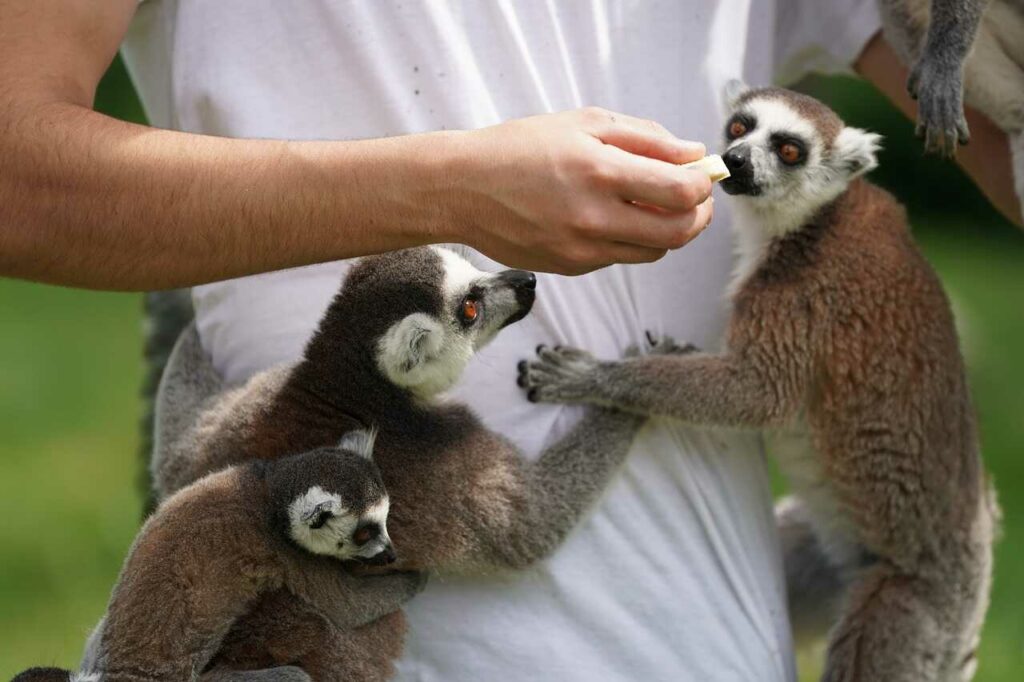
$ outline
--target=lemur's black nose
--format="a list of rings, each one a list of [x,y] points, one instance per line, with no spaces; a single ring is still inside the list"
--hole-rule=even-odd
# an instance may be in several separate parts
[[[750,159],[750,149],[745,145],[741,145],[728,150],[722,157],[723,161],[730,172],[734,173],[739,170],[743,169],[748,163]]]
[[[395,562],[397,558],[396,553],[391,545],[387,545],[382,551],[372,557],[364,560],[364,563],[371,565],[378,566],[390,564]]]
[[[509,285],[516,289],[536,290],[536,277],[534,273],[522,270],[508,270],[499,274],[499,278]]]

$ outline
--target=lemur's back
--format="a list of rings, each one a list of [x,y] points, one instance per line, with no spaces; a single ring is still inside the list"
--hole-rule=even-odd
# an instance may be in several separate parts
[[[202,346],[194,322],[184,330],[169,359],[157,400],[157,435],[151,467],[157,499],[163,499],[205,475],[251,459],[261,459],[258,452],[242,443],[273,405],[288,376],[288,367],[261,373],[242,386],[227,390]],[[271,458],[303,450],[292,443],[285,447],[275,442],[263,444]],[[332,446],[334,442],[319,442],[309,447]]]
[[[904,210],[888,192],[859,179],[814,224],[786,238],[736,300],[737,314],[762,316],[760,327],[812,335],[814,371],[805,404],[805,417],[814,446],[846,512],[860,518],[861,542],[870,550],[911,567],[927,554],[930,561],[950,549],[938,544],[953,536],[944,531],[950,527],[969,528],[976,518],[984,488],[976,430],[952,312],[938,278],[911,239]],[[757,297],[756,309],[748,302]]]

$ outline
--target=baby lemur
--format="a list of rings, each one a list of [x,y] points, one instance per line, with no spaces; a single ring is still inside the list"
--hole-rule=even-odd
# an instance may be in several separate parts
[[[143,526],[128,555],[105,616],[90,639],[78,679],[124,682],[197,680],[235,622],[265,593],[285,593],[305,606],[309,613],[338,631],[348,631],[393,612],[424,584],[420,576],[406,572],[358,579],[341,569],[342,560],[389,564],[395,556],[387,531],[388,498],[378,470],[371,460],[372,434],[357,430],[345,435],[338,447],[325,447],[278,459],[249,461],[206,476],[169,497]],[[278,666],[234,679],[277,681],[309,679],[298,667]],[[65,670],[63,680],[73,678]]]
[[[952,316],[939,280],[917,249],[907,228],[905,212],[889,194],[857,177],[876,166],[877,136],[845,125],[829,108],[812,98],[776,88],[751,90],[732,84],[724,160],[732,175],[721,186],[736,199],[739,261],[732,289],[733,310],[724,353],[706,353],[662,339],[654,341],[661,355],[605,363],[571,348],[540,349],[539,359],[521,365],[521,381],[534,401],[599,403],[644,414],[668,415],[697,424],[765,429],[769,446],[790,478],[796,498],[787,504],[788,574],[847,587],[829,641],[824,680],[911,682],[970,679],[975,668],[975,645],[987,605],[991,572],[995,506],[980,460],[978,439]],[[828,585],[790,585],[812,593]],[[792,565],[803,557],[815,565]]]
[[[187,330],[171,358],[159,398],[157,448],[153,468],[158,497],[166,496],[209,473],[244,461],[274,460],[291,452],[335,442],[350,431],[372,425],[380,430],[373,455],[390,496],[389,528],[403,569],[521,568],[551,553],[592,504],[627,453],[642,417],[595,407],[570,434],[528,463],[510,442],[485,428],[467,406],[439,397],[458,380],[471,356],[506,326],[526,316],[535,300],[535,276],[524,271],[482,272],[448,249],[423,247],[363,259],[353,267],[297,364],[258,374],[243,387],[223,392],[193,329]],[[286,664],[298,665],[316,680],[384,680],[393,666],[377,652],[398,653],[405,625],[399,613],[356,630],[375,644],[355,647],[344,632],[315,630],[324,621],[303,602],[270,594],[237,624],[214,659],[210,671],[260,669]]]

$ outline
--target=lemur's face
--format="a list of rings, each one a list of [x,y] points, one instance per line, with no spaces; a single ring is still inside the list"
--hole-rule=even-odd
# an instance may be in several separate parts
[[[846,126],[828,107],[810,97],[775,88],[751,90],[734,81],[729,94],[731,113],[725,127],[726,149],[722,157],[732,176],[720,183],[727,194],[743,196],[755,208],[766,210],[784,209],[788,213],[801,216],[809,215],[842,193],[852,179],[875,167],[879,136]]]
[[[342,560],[381,565],[394,562],[396,555],[387,531],[389,501],[377,468],[371,460],[374,434],[364,431],[348,433],[337,448],[326,448],[296,456],[292,471],[285,471],[277,476],[278,484],[287,487],[287,523],[289,536],[298,545],[309,552]]]
[[[535,299],[536,278],[532,273],[519,270],[508,270],[497,273],[489,273],[479,270],[453,251],[442,248],[432,248],[440,261],[441,273],[439,310],[411,312],[392,324],[378,341],[378,364],[387,377],[396,384],[409,389],[420,397],[426,398],[447,390],[456,383],[473,354],[492,340],[501,329],[525,317],[531,309]]]

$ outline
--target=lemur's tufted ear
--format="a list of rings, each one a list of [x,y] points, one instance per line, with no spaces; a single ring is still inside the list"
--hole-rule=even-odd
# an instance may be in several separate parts
[[[408,384],[407,376],[412,371],[440,352],[445,332],[438,321],[424,313],[412,313],[394,324],[380,340],[378,362],[383,372],[396,384],[404,386]]]
[[[730,79],[724,87],[723,92],[724,102],[727,108],[731,110],[736,106],[740,97],[751,89],[748,85],[741,80],[737,79]]]
[[[877,153],[881,146],[881,136],[858,128],[845,127],[837,136],[833,143],[832,155],[834,160],[832,165],[852,179],[868,172],[878,166]]]
[[[366,459],[372,460],[373,449],[377,433],[376,427],[370,429],[359,429],[351,431],[343,435],[338,444],[338,448],[357,454]]]

